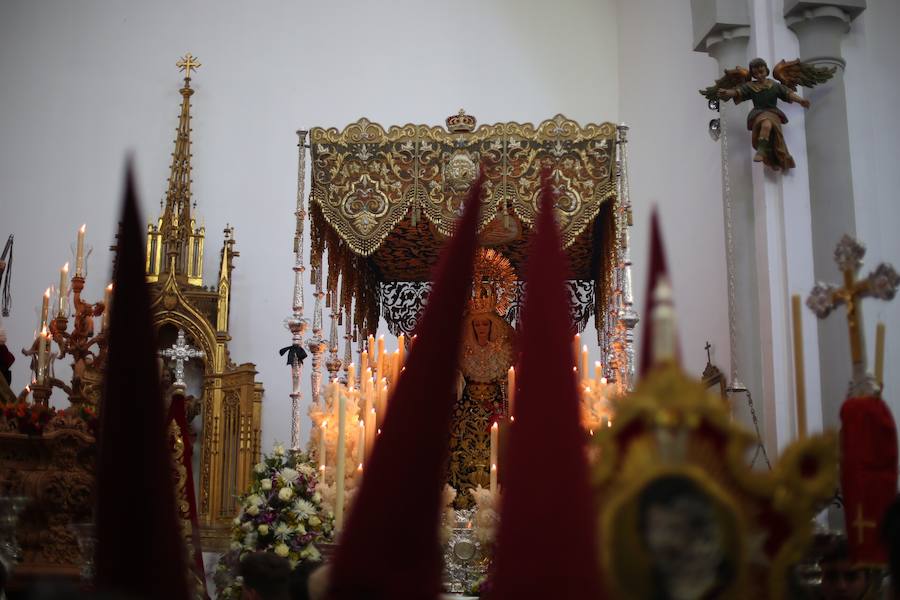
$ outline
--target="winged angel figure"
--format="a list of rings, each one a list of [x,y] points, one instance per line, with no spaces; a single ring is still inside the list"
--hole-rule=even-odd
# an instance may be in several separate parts
[[[834,75],[835,68],[821,68],[798,60],[789,61],[782,60],[775,66],[773,75],[777,81],[768,78],[769,69],[764,59],[756,58],[749,62],[749,70],[741,67],[725,70],[725,74],[712,85],[699,92],[709,100],[730,99],[736,104],[749,99],[753,101],[753,108],[748,115],[747,127],[752,133],[752,145],[756,152],[753,161],[762,162],[774,170],[787,170],[794,167],[795,163],[787,148],[782,131],[782,124],[788,123],[788,118],[777,106],[779,99],[788,103],[796,102],[807,109],[811,103],[796,93],[797,85],[811,88],[828,80]]]

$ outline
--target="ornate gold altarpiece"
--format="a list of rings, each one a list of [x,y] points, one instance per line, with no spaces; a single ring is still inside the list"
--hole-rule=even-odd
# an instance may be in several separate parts
[[[199,441],[200,467],[193,475],[198,481],[197,510],[206,549],[227,543],[228,528],[237,511],[237,498],[249,485],[252,468],[260,456],[263,384],[254,380],[257,372],[253,363],[235,364],[231,359],[228,347],[233,260],[240,254],[234,250],[233,228],[226,227],[219,262],[217,286],[203,287],[204,228],[197,226],[191,189],[190,99],[194,92],[190,85],[190,70],[200,66],[188,55],[187,76],[180,91],[182,98],[181,110],[164,207],[158,221],[148,226],[146,272],[151,289],[154,323],[158,330],[168,326],[184,330],[189,341],[203,351],[203,384],[199,410],[202,420],[202,433]],[[184,59],[179,65],[185,70]]]
[[[467,189],[481,168],[486,175],[485,194],[479,226],[480,244],[494,249],[510,260],[518,279],[516,299],[504,317],[515,323],[523,290],[523,266],[538,204],[541,171],[549,167],[559,199],[555,210],[572,271],[570,285],[574,323],[581,331],[593,315],[604,356],[610,357],[610,378],[631,381],[631,331],[637,321],[631,301],[627,232],[631,212],[628,200],[626,146],[627,127],[609,123],[581,125],[560,115],[539,124],[500,123],[475,127],[475,118],[462,111],[446,119],[447,128],[424,125],[382,127],[363,118],[341,130],[316,127],[309,131],[312,170],[309,203],[312,244],[311,267],[318,300],[323,294],[323,257],[327,256],[327,276],[324,283],[333,316],[353,315],[355,333],[373,334],[382,315],[393,333],[411,333],[430,289],[429,277],[442,246],[453,231]],[[298,207],[298,233],[302,237],[302,207]],[[321,316],[314,314],[313,330],[321,329]],[[303,166],[304,131],[301,135],[301,175]],[[314,377],[316,368],[316,349],[312,341]],[[297,195],[302,198],[302,176]]]

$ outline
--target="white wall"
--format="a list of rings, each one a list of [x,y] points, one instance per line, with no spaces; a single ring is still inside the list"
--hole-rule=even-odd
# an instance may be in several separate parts
[[[86,297],[99,298],[109,275],[109,246],[118,214],[124,157],[129,150],[135,155],[145,219],[155,218],[165,185],[179,107],[181,78],[173,63],[189,50],[204,64],[193,80],[194,194],[207,227],[207,282],[213,283],[222,229],[228,221],[236,227],[237,249],[232,315],[232,359],[257,363],[266,392],[263,423],[266,448],[275,440],[289,441],[289,373],[275,351],[290,342],[281,320],[290,312],[293,218],[296,177],[296,129],[317,125],[341,127],[363,116],[386,125],[409,122],[437,124],[463,106],[481,122],[508,120],[536,122],[560,112],[580,122],[618,120],[619,76],[617,19],[614,0],[420,2],[401,0],[388,4],[359,1],[331,2],[34,2],[18,0],[0,2],[0,235],[16,233],[12,317],[5,321],[14,350],[30,342],[42,291],[58,279],[58,268],[69,259],[76,228],[86,221],[93,248]],[[15,388],[28,381],[26,362],[21,356],[13,369]]]

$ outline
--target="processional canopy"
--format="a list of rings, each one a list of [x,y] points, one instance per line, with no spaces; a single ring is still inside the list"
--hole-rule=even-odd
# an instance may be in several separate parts
[[[355,300],[356,325],[367,333],[376,329],[385,286],[405,282],[427,282],[442,246],[453,232],[463,198],[480,169],[485,173],[484,198],[478,227],[481,246],[489,246],[507,258],[521,281],[527,244],[539,204],[541,170],[551,168],[554,187],[559,196],[555,211],[574,280],[589,284],[596,316],[605,314],[611,274],[617,265],[617,235],[624,225],[616,200],[620,194],[617,148],[618,128],[612,123],[580,125],[560,115],[539,124],[500,123],[476,127],[475,118],[462,111],[446,119],[446,127],[410,124],[385,128],[364,118],[342,129],[311,128],[312,182],[310,205],[312,228],[312,266],[317,268],[328,250],[328,290],[336,290],[341,278],[340,306],[348,311]]]

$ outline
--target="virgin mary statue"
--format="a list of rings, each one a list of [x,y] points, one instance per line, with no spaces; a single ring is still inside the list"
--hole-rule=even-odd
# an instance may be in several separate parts
[[[506,382],[508,369],[515,363],[515,331],[500,315],[498,308],[508,303],[508,296],[511,291],[512,270],[505,258],[489,249],[482,252],[476,265],[476,277],[468,312],[463,322],[463,342],[459,364],[461,391],[452,416],[448,476],[448,483],[458,491],[453,505],[461,510],[473,506],[473,498],[469,491],[477,486],[488,487],[490,480],[490,429],[493,423],[506,418],[507,408]],[[478,266],[484,266],[486,253],[492,253],[489,257],[504,262],[510,273],[509,282],[484,280]]]

